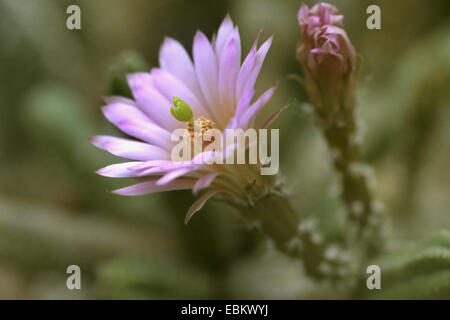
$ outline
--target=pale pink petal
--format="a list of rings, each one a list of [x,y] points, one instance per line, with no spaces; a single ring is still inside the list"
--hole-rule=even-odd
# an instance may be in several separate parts
[[[173,143],[170,138],[171,134],[167,131],[163,129],[156,125],[152,125],[151,123],[145,123],[132,119],[125,119],[118,122],[117,125],[121,130],[131,136],[132,136],[159,147],[171,153]]]
[[[134,97],[139,105],[153,121],[162,127],[170,131],[183,126],[171,115],[170,110],[172,103],[160,93],[158,91],[153,85],[154,84],[153,77],[148,73],[136,73],[128,76],[128,82]]]
[[[299,25],[303,28],[303,27],[306,23],[308,18],[309,10],[308,6],[304,3],[302,3],[302,4],[299,11],[298,12],[298,21]]]
[[[193,170],[195,168],[191,163],[187,163],[183,162],[182,163],[178,162],[174,162],[174,163],[167,165],[151,167],[147,169],[138,171],[138,176],[143,176],[153,174],[163,174],[171,172],[176,170],[187,169]]]
[[[135,107],[117,103],[115,104],[110,104],[102,109],[106,118],[124,132],[129,135],[155,145],[167,150],[170,150],[172,145],[170,132],[151,122],[146,115]]]
[[[97,147],[105,150],[114,155],[125,158],[133,160],[139,160],[143,161],[148,160],[165,159],[169,159],[170,155],[167,151],[155,146],[146,143],[120,138],[109,136],[95,136],[90,139],[91,143]]]
[[[185,218],[185,224],[187,224],[193,215],[201,209],[207,201],[208,200],[216,194],[220,192],[220,191],[215,190],[211,190],[203,195],[198,199],[193,204],[188,211],[188,212]]]
[[[137,184],[123,188],[112,191],[112,193],[120,195],[131,196],[136,196],[146,194],[176,190],[180,190],[191,189],[195,183],[195,179],[177,179],[168,184],[162,185],[157,185],[155,180],[148,181]]]
[[[177,41],[171,38],[166,38],[160,50],[159,59],[161,68],[168,71],[183,82],[196,96],[204,104],[204,98],[202,92],[198,83],[194,67],[189,55],[181,44]]]
[[[272,38],[270,38],[265,42],[264,42],[258,50],[256,54],[254,64],[252,69],[250,73],[246,78],[246,82],[243,86],[243,92],[244,92],[254,87],[257,78],[261,69],[266,56],[272,42]]]
[[[205,35],[201,32],[197,32],[194,38],[193,49],[193,55],[196,73],[199,84],[213,116],[213,122],[219,123],[219,115],[217,107],[219,101],[218,86],[218,61],[209,41]]]
[[[164,166],[170,165],[174,163],[173,161],[169,160],[149,160],[151,161],[147,161],[141,162],[135,166],[134,166],[129,169],[137,172],[149,169],[150,168]]]
[[[239,128],[239,123],[236,117],[232,117],[234,118],[231,118],[224,131],[226,132],[227,129],[235,129]],[[225,137],[225,134],[224,135]]]
[[[184,48],[179,42],[174,39],[166,37],[160,49],[159,55],[159,59],[160,67],[170,72],[181,80],[185,82],[195,82],[196,79],[193,65],[191,60],[188,54]]]
[[[227,15],[219,28],[217,36],[214,43],[215,51],[217,57],[220,57],[221,55],[222,50],[226,43],[229,37],[233,30],[233,23],[229,15]]]
[[[246,128],[250,122],[257,114],[260,109],[265,106],[275,92],[277,85],[275,85],[275,86],[271,88],[264,93],[247,109],[243,115],[239,120],[239,126],[242,128]]]
[[[124,163],[119,163],[110,165],[99,170],[96,173],[102,176],[108,177],[119,178],[125,178],[134,177],[135,175],[136,174],[129,169],[135,166],[141,162],[126,162]]]
[[[135,101],[131,99],[125,97],[119,96],[106,96],[108,97],[103,97],[103,100],[108,104],[113,104],[118,103],[130,105],[136,107],[137,105]]]
[[[163,185],[168,183],[184,175],[197,169],[196,167],[186,167],[188,168],[183,168],[171,171],[167,173],[161,178],[157,181],[158,186],[159,185]]]
[[[242,64],[242,67],[240,68],[236,84],[236,94],[235,101],[240,101],[241,97],[244,93],[245,86],[248,81],[249,77],[251,76],[252,72],[256,59],[256,40],[255,43],[252,47],[249,53]]]
[[[202,105],[200,101],[190,89],[181,81],[169,72],[163,69],[158,68],[154,68],[152,71],[152,75],[154,79],[153,83],[156,89],[168,100],[172,100],[175,96],[183,100],[190,106],[193,111],[195,119],[201,115],[211,119],[211,117],[207,109]]]
[[[240,57],[241,53],[239,31],[235,28],[228,41],[223,49],[220,57],[219,72],[219,94],[222,105],[221,112],[222,110],[222,116],[228,118],[234,113],[235,103],[235,96],[236,82],[240,65]]]
[[[103,113],[108,120],[109,121],[114,124],[121,120],[125,118],[132,118],[137,119],[140,121],[144,121],[149,122],[151,121],[149,117],[135,105],[126,104],[122,102],[113,102],[102,108]]]
[[[221,174],[220,172],[214,172],[202,176],[196,183],[193,188],[193,193],[195,194],[200,190],[209,187],[213,181],[217,176]]]
[[[240,100],[236,109],[235,116],[237,118],[243,117],[242,116],[247,109],[255,92],[253,88],[243,94]]]
[[[194,156],[194,158],[192,158],[191,163],[197,165],[207,165],[201,168],[203,169],[206,170],[209,170],[209,165],[208,167],[207,163],[214,158],[217,151],[204,151],[206,152],[202,152]]]

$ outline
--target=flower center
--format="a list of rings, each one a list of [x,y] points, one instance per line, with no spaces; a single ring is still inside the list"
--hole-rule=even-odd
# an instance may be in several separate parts
[[[214,128],[215,124],[214,122],[202,116],[197,119],[193,121],[186,124],[186,128],[187,132],[185,134],[185,138],[189,139],[192,142],[194,142],[195,133],[197,133],[197,137],[201,139],[206,136],[207,136],[207,131]],[[207,144],[211,142],[206,140]]]

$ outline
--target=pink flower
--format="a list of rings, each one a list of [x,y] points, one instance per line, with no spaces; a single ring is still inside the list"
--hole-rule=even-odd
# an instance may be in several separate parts
[[[255,179],[253,169],[249,166],[217,165],[197,164],[194,160],[178,162],[171,161],[171,151],[176,142],[171,141],[171,134],[174,129],[185,128],[185,123],[176,120],[170,111],[173,97],[178,97],[188,104],[192,110],[194,119],[199,119],[204,124],[223,131],[227,128],[253,128],[256,115],[267,103],[275,91],[275,86],[268,90],[253,102],[254,93],[254,85],[272,41],[268,39],[258,50],[256,41],[241,65],[241,46],[238,28],[234,26],[231,19],[227,15],[212,42],[200,31],[194,36],[193,51],[193,61],[180,43],[174,39],[166,38],[160,50],[160,68],[152,69],[150,73],[136,73],[128,76],[128,82],[135,100],[118,97],[107,98],[103,113],[107,119],[125,133],[137,140],[107,136],[96,136],[91,140],[94,145],[119,157],[126,158],[134,161],[110,165],[98,171],[99,175],[118,178],[139,178],[141,182],[131,186],[113,191],[115,194],[132,196],[172,190],[191,189],[195,192],[206,188],[210,189],[193,204],[187,215],[187,220],[195,212],[200,209],[209,198],[220,192],[233,201],[246,201],[248,194],[248,186],[261,190],[266,187],[262,177]]]
[[[325,25],[333,25],[339,27],[343,27],[343,16],[338,14],[337,9],[333,6],[327,3],[319,2],[310,10],[306,4],[302,4],[302,5],[298,13],[298,21],[302,31],[302,34],[308,34],[310,37],[316,28],[320,28]]]
[[[332,104],[337,103],[340,98],[338,94],[347,88],[344,88],[351,84],[353,75],[355,68],[355,51],[343,27],[343,16],[338,14],[337,10],[334,6],[324,3],[318,3],[311,10],[303,3],[298,14],[298,19],[302,34],[297,51],[297,57],[302,64],[309,82],[314,81],[316,88],[313,90],[320,90],[315,94],[320,94]]]

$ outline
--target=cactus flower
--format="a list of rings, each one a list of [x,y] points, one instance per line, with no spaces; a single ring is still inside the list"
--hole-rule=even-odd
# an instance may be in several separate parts
[[[256,115],[267,103],[275,91],[275,86],[269,89],[258,98],[254,100],[254,85],[272,41],[271,37],[257,49],[257,40],[244,60],[241,64],[241,46],[238,28],[234,26],[232,20],[227,15],[212,42],[199,30],[194,38],[193,49],[193,60],[179,42],[167,37],[160,48],[160,67],[152,69],[150,73],[137,73],[128,75],[128,81],[134,100],[118,97],[107,98],[103,113],[108,120],[133,139],[108,136],[97,136],[90,139],[94,145],[112,154],[133,161],[110,165],[98,171],[100,175],[119,178],[139,178],[141,182],[112,192],[121,195],[140,195],[173,190],[190,189],[195,193],[203,189],[209,190],[193,204],[187,215],[187,220],[211,197],[218,193],[222,193],[226,200],[236,203],[244,203],[254,195],[260,197],[270,188],[267,184],[268,179],[255,174],[255,165],[238,166],[215,164],[211,165],[201,164],[194,160],[178,162],[171,160],[171,151],[176,143],[171,138],[171,133],[178,129],[191,130],[194,122],[199,122],[201,128],[221,130],[253,128]]]

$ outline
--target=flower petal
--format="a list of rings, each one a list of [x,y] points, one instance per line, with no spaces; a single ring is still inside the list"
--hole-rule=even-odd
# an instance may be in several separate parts
[[[118,103],[125,104],[133,106],[137,106],[135,101],[131,99],[125,97],[119,96],[106,96],[108,97],[103,97],[103,99],[107,104],[111,104]]]
[[[195,194],[202,189],[209,187],[210,185],[217,176],[221,174],[220,172],[214,172],[202,176],[196,183],[193,188],[193,193]]]
[[[239,118],[239,125],[241,128],[245,128],[248,126],[252,119],[254,119],[261,108],[265,106],[275,92],[277,85],[275,85],[260,96],[245,112],[241,118]]]
[[[241,68],[240,68],[236,84],[236,95],[235,100],[238,102],[241,98],[245,91],[245,86],[248,81],[248,80],[252,73],[256,58],[256,42],[255,42],[246,58],[245,58]]]
[[[189,55],[181,44],[177,41],[171,38],[166,38],[164,41],[160,50],[159,59],[161,68],[168,71],[183,82],[196,96],[204,105],[204,98],[202,92],[198,83],[194,67]]]
[[[218,32],[217,37],[214,43],[215,51],[217,57],[220,57],[223,48],[233,30],[233,23],[230,16],[228,15],[227,15],[219,28]]]
[[[125,118],[130,118],[137,119],[141,121],[151,122],[150,118],[146,114],[140,110],[134,105],[127,104],[122,102],[113,102],[103,107],[102,110],[105,116],[110,122],[114,124]]]
[[[100,175],[105,177],[120,178],[125,178],[134,177],[135,173],[129,169],[133,167],[142,162],[126,162],[124,163],[119,163],[110,165],[103,168],[97,171],[96,173]]]
[[[251,88],[253,88],[263,64],[264,61],[272,42],[272,37],[271,37],[263,43],[256,53],[253,67],[250,73],[246,78],[246,82],[243,86],[243,92],[245,92]]]
[[[151,161],[147,161],[141,162],[135,166],[129,169],[138,172],[146,170],[150,168],[164,166],[170,165],[174,163],[173,161],[169,160],[149,160]]]
[[[159,185],[164,185],[184,175],[197,169],[196,167],[187,167],[183,168],[171,171],[166,174],[156,182]]]
[[[187,224],[194,214],[200,210],[208,200],[216,194],[220,192],[220,191],[215,190],[211,190],[203,195],[198,199],[193,204],[188,211],[188,212],[185,218],[185,224]]]
[[[247,109],[255,92],[253,88],[244,93],[239,101],[237,108],[236,107],[235,117],[238,118],[242,117],[242,116]]]
[[[191,169],[195,167],[189,162],[188,163],[184,162],[173,162],[170,164],[150,167],[144,170],[137,171],[139,176],[143,176],[153,174],[163,174],[182,169]]]
[[[140,195],[166,191],[191,189],[195,183],[195,179],[178,179],[170,183],[163,185],[157,185],[155,180],[148,181],[112,191],[112,193],[120,195],[132,196],[136,196]]]
[[[129,105],[116,103],[106,106],[102,109],[104,114],[107,119],[125,133],[131,136],[158,146],[169,151],[173,144],[171,141],[171,136],[170,132],[151,122],[146,115],[135,107]]]
[[[235,28],[230,36],[228,41],[223,49],[220,57],[219,72],[219,94],[222,105],[222,116],[228,118],[235,112],[235,96],[236,82],[240,65],[241,47],[239,33],[237,28]]]
[[[179,122],[171,115],[170,110],[171,102],[155,89],[153,77],[148,73],[135,73],[128,76],[128,82],[134,97],[139,105],[153,121],[162,127],[170,131],[181,127]]]
[[[169,152],[171,151],[173,144],[170,139],[171,135],[169,132],[163,129],[156,125],[152,125],[151,123],[146,123],[140,122],[134,119],[125,119],[118,122],[117,125],[122,131],[132,136],[159,147]]]
[[[133,160],[139,160],[144,161],[146,160],[169,159],[170,155],[167,151],[155,146],[146,143],[120,138],[109,136],[95,136],[90,139],[91,143],[97,147],[105,150],[114,155],[125,158]]]
[[[217,107],[219,101],[218,86],[218,64],[216,56],[210,43],[206,36],[201,32],[197,32],[194,38],[193,49],[193,56],[195,65],[195,69],[198,81],[203,94],[208,104],[212,114],[214,122],[219,123],[219,115]]]
[[[163,69],[158,68],[154,68],[152,71],[152,75],[154,79],[153,83],[156,89],[167,99],[171,101],[175,96],[178,97],[184,101],[190,106],[194,113],[194,117],[204,116],[208,118],[212,118],[211,117],[207,109],[202,105],[200,101],[190,89],[181,81],[169,72]]]

